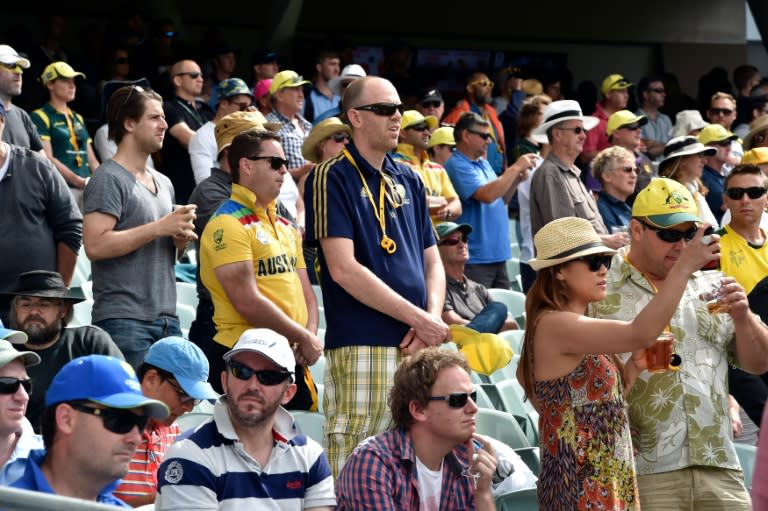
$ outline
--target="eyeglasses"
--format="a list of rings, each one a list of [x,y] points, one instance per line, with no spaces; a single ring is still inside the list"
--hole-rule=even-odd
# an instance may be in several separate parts
[[[174,75],[177,76],[188,76],[192,79],[196,79],[202,76],[202,73],[198,72],[181,72]]]
[[[610,269],[612,262],[612,256],[605,254],[591,254],[593,255],[583,256],[576,259],[587,263],[588,267],[591,272],[598,272],[603,265],[606,269]]]
[[[103,423],[104,428],[113,433],[120,434],[125,434],[131,431],[136,426],[140,433],[144,431],[149,417],[145,415],[139,415],[127,410],[94,408],[75,403],[69,403],[72,408],[83,413],[90,414],[101,418]]]
[[[638,174],[640,170],[638,167],[628,166],[621,166],[623,167],[618,167],[612,170],[618,171],[622,171],[626,173],[633,173]]]
[[[453,246],[457,245],[460,241],[466,244],[468,241],[468,237],[465,235],[458,237],[453,237],[447,238],[438,242],[438,246]]]
[[[13,377],[0,377],[0,394],[7,395],[11,395],[16,393],[20,386],[23,387],[27,394],[31,394],[32,390],[32,381],[29,379],[21,379]]]
[[[255,370],[240,363],[232,360],[228,362],[229,369],[232,375],[239,380],[248,381],[255,375],[260,384],[267,386],[272,386],[279,385],[287,379],[291,378],[292,373],[287,371],[265,370]]]
[[[23,69],[19,63],[13,64],[0,63],[0,66],[12,72],[14,72],[23,73]]]
[[[428,125],[424,123],[421,123],[416,125],[410,126],[406,129],[409,129],[414,130],[419,132],[423,132],[429,129]]]
[[[265,160],[269,160],[270,166],[273,170],[277,171],[281,169],[285,166],[287,169],[288,160],[277,156],[245,156],[246,159],[253,161]]]
[[[424,108],[439,108],[442,103],[441,101],[437,100],[429,100],[428,101],[420,102],[422,103],[420,105]]]
[[[711,114],[716,115],[729,116],[734,113],[734,110],[725,108],[710,108],[709,111]]]
[[[357,107],[353,107],[352,109],[372,112],[376,115],[390,117],[394,115],[396,111],[402,114],[404,110],[404,104],[384,103],[375,103],[373,104],[365,105]]]
[[[190,396],[183,390],[179,384],[170,379],[165,378],[164,381],[168,383],[174,390],[178,394],[181,404],[192,403],[195,407],[203,400],[194,398]]]
[[[342,132],[338,132],[333,134],[330,138],[332,138],[335,142],[340,143],[344,142],[348,140],[349,140],[349,135],[346,133]]]
[[[491,138],[491,134],[488,132],[480,132],[472,130],[466,130],[470,133],[476,135],[480,137],[484,140],[488,140]]]
[[[670,230],[661,229],[645,223],[645,222],[638,220],[645,228],[655,231],[656,234],[659,239],[667,243],[676,243],[683,239],[687,242],[691,241],[695,236],[698,229],[694,227],[686,231]]]
[[[665,94],[666,92],[664,88],[650,88],[652,89],[647,89],[651,92],[657,93],[660,94]]]
[[[233,104],[237,106],[240,112],[241,111],[245,111],[251,108],[252,104],[247,102],[233,102]]]
[[[115,65],[116,64],[124,64],[129,63],[129,58],[127,57],[119,57],[114,60]]]
[[[32,301],[20,300],[17,305],[17,308],[25,312],[35,309],[44,311],[48,311],[56,308],[64,303],[60,300],[48,300]]]
[[[731,199],[735,200],[739,200],[743,198],[744,194],[746,193],[750,199],[757,199],[765,195],[768,190],[763,187],[750,187],[744,188],[736,187],[732,187],[725,190],[725,194]]]
[[[469,83],[469,85],[478,85],[481,87],[488,87],[493,88],[494,84],[494,82],[490,80],[486,79],[481,79],[483,80],[477,80]]]
[[[556,129],[564,131],[572,131],[574,134],[578,135],[582,133],[586,133],[586,129],[582,127],[555,127],[555,130]]]
[[[431,396],[428,401],[446,401],[448,406],[451,408],[459,409],[465,407],[470,397],[475,403],[478,392],[474,391],[470,393],[454,393],[444,396]]]

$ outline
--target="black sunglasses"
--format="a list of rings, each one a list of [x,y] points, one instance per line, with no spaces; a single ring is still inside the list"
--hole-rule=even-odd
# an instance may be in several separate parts
[[[631,131],[635,131],[641,128],[641,127],[638,123],[635,123],[627,125],[621,127],[621,129],[626,129]]]
[[[244,381],[248,381],[255,375],[260,384],[268,386],[274,386],[280,384],[291,377],[292,373],[287,371],[265,370],[255,370],[236,361],[229,361],[228,366],[231,373],[236,378]]]
[[[734,113],[734,110],[725,108],[710,108],[708,111],[714,115],[719,115],[728,116]]]
[[[694,227],[686,231],[670,230],[666,230],[645,223],[645,222],[638,220],[645,228],[655,231],[656,234],[659,239],[667,243],[676,243],[683,239],[687,242],[691,241],[695,236],[698,229]]]
[[[28,394],[31,394],[32,390],[32,383],[31,379],[27,379],[23,380],[15,377],[0,377],[0,394],[7,395],[11,395],[16,393],[21,385]]]
[[[198,72],[181,72],[174,75],[177,76],[184,76],[184,75],[188,76],[193,79],[196,79],[202,76],[202,73]]]
[[[288,160],[277,156],[245,156],[246,159],[253,161],[265,160],[269,160],[272,170],[279,171],[284,165],[287,169],[288,164]]]
[[[141,434],[144,430],[149,418],[147,415],[139,415],[127,410],[94,408],[75,403],[69,403],[72,408],[81,412],[102,418],[104,428],[113,433],[120,434],[125,434],[131,431],[136,426]]]
[[[341,143],[349,139],[349,135],[347,133],[341,132],[336,132],[338,133],[334,133],[331,137],[335,142],[340,143]]]
[[[566,131],[571,131],[575,134],[578,135],[582,133],[586,133],[586,129],[582,127],[555,127],[555,129]]]
[[[491,138],[491,134],[488,132],[480,132],[472,130],[466,130],[470,133],[476,135],[480,137],[484,140],[487,140]]]
[[[381,116],[385,116],[389,117],[395,114],[396,111],[402,114],[404,110],[404,104],[384,103],[375,103],[373,104],[365,105],[357,107],[353,107],[352,109],[372,112],[376,115]]]
[[[431,101],[425,101],[420,104],[424,108],[438,108],[442,103],[442,102],[438,100],[435,100]]]
[[[591,272],[596,272],[600,270],[601,266],[605,266],[607,270],[611,268],[612,260],[612,256],[604,254],[593,254],[591,255],[583,256],[576,259],[587,263],[588,267]]]
[[[468,241],[468,237],[465,235],[458,237],[453,237],[444,239],[439,242],[438,245],[443,246],[453,246],[457,245],[461,241],[465,243],[465,245]]]
[[[431,396],[428,401],[446,401],[448,406],[451,408],[459,409],[465,407],[470,397],[474,403],[476,402],[477,392],[474,391],[470,393],[454,393],[444,396]]]
[[[628,166],[621,166],[623,167],[618,167],[613,170],[620,170],[626,173],[633,173],[638,174],[640,170],[638,167]]]
[[[423,123],[422,123],[411,126],[410,126],[406,129],[411,129],[419,132],[423,132],[430,128],[428,128],[427,124]]]
[[[750,187],[744,188],[736,187],[732,187],[725,190],[725,194],[731,199],[736,200],[742,199],[743,195],[746,193],[750,199],[757,199],[763,196],[768,190],[763,187]]]

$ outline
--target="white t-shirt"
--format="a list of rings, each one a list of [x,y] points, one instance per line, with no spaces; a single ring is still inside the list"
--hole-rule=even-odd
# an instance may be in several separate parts
[[[420,511],[439,511],[441,492],[443,464],[441,463],[440,469],[436,471],[431,470],[427,467],[416,456],[417,476],[419,488],[420,506]]]

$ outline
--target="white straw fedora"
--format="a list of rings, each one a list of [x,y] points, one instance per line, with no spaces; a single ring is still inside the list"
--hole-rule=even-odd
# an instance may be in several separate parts
[[[584,116],[578,102],[573,100],[562,100],[555,101],[546,106],[544,113],[544,120],[542,124],[535,128],[532,134],[533,139],[541,143],[549,143],[546,133],[551,127],[563,121],[575,119],[583,121],[584,129],[590,130],[596,126],[599,122],[598,118],[590,116]]]
[[[534,243],[536,250],[536,257],[527,262],[535,271],[560,264],[584,256],[594,254],[616,254],[615,250],[605,246],[589,221],[585,219],[576,217],[564,217],[550,221],[541,228],[534,237]]]

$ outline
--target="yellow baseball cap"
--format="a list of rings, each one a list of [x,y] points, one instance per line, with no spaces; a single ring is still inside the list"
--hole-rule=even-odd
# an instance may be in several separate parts
[[[464,355],[470,368],[477,373],[488,376],[509,364],[513,355],[513,351],[509,344],[496,334],[490,333],[480,333],[463,325],[454,324],[449,326],[453,342],[457,345],[458,351]]]
[[[290,70],[285,70],[278,73],[272,78],[272,82],[269,88],[269,94],[272,95],[284,88],[292,88],[301,86],[312,83],[303,79],[303,77],[294,71]]]
[[[735,140],[739,137],[734,134],[721,125],[716,123],[712,123],[704,127],[697,136],[699,142],[705,145],[712,143]]]
[[[402,114],[401,125],[401,129],[405,129],[422,123],[426,123],[430,130],[434,130],[438,125],[438,119],[434,116],[430,115],[425,117],[419,112],[415,110],[407,110]]]
[[[449,126],[438,128],[433,132],[429,140],[428,144],[428,148],[432,148],[434,146],[443,144],[448,145],[454,146],[456,145],[454,137],[454,127]]]
[[[611,74],[604,79],[601,86],[601,91],[603,95],[610,91],[617,90],[621,90],[626,89],[632,86],[633,84],[627,81],[622,75],[618,74]]]
[[[743,164],[761,165],[768,164],[768,147],[759,147],[745,152],[741,162]]]
[[[641,126],[647,124],[648,120],[646,116],[642,115],[636,115],[628,110],[620,110],[610,115],[608,119],[606,130],[606,134],[610,136],[618,129],[635,124],[637,124]]]
[[[697,205],[688,189],[682,184],[674,180],[660,177],[652,179],[650,183],[637,194],[632,210],[632,217],[646,217],[649,222],[660,228],[666,228],[686,222],[694,222],[699,223],[703,221],[697,214]]]
[[[84,73],[75,71],[68,63],[61,61],[50,63],[47,67],[46,67],[40,77],[40,80],[44,85],[51,81],[60,78],[73,78],[79,76],[86,78]]]

